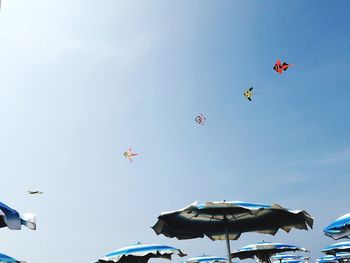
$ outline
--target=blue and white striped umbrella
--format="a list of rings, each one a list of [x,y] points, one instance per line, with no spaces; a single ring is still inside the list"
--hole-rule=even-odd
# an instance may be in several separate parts
[[[336,255],[337,253],[346,252],[350,252],[350,241],[344,241],[346,242],[341,242],[328,246],[322,250],[322,252],[328,255]]]
[[[195,257],[185,260],[184,263],[227,263],[227,258],[223,257],[211,256],[202,255],[204,256]]]
[[[329,225],[323,230],[325,235],[329,236],[336,240],[338,239],[345,238],[350,238],[350,213],[348,213],[340,217],[333,222]]]
[[[109,253],[104,257],[94,262],[97,263],[114,262],[127,263],[145,263],[151,258],[162,258],[171,259],[172,254],[176,254],[181,257],[186,256],[181,250],[170,246],[155,244],[138,244],[132,246],[124,247]]]
[[[336,262],[334,263],[343,262],[348,262],[350,259],[350,253],[339,253],[336,255],[327,255],[323,257],[316,260],[316,262],[321,263],[331,263]]]
[[[171,238],[185,239],[202,238],[206,236],[213,240],[226,240],[228,255],[228,262],[231,262],[231,258],[229,240],[234,240],[239,238],[242,232],[255,232],[274,235],[281,229],[288,232],[293,228],[308,230],[308,227],[312,228],[313,223],[313,219],[306,211],[300,210],[290,210],[276,204],[272,205],[249,203],[238,201],[222,201],[220,202],[209,202],[200,205],[196,202],[182,209],[174,211],[162,213],[153,228],[157,235],[162,234]]]
[[[321,263],[338,263],[339,257],[331,255],[327,255],[321,258],[316,259],[316,262]]]
[[[0,228],[5,227],[7,227],[12,230],[19,230],[21,229],[21,225],[24,225],[33,230],[37,229],[36,228],[36,216],[33,214],[21,214],[21,215],[15,210],[0,202]]]
[[[309,251],[304,248],[298,246],[290,245],[279,243],[263,242],[259,242],[261,243],[253,244],[249,245],[237,250],[232,253],[232,257],[237,257],[240,259],[244,259],[257,257],[260,261],[261,262],[270,262],[270,257],[277,253],[291,251],[301,251],[305,252]]]
[[[350,253],[337,253],[336,257],[340,258],[339,259],[339,262],[341,263],[350,262]]]
[[[279,260],[280,263],[302,263],[304,262],[301,258],[299,259],[287,259]],[[275,262],[277,262],[276,260]]]
[[[342,252],[338,253],[336,255],[341,258],[344,259],[345,259],[345,258],[350,260],[350,253]]]
[[[299,255],[293,254],[275,254],[277,255],[273,255],[271,258],[272,261],[277,261],[284,262],[289,261],[287,262],[291,263],[290,260],[292,260],[299,261],[299,262],[304,259],[306,258],[304,257]]]
[[[0,253],[0,263],[12,263],[10,262],[15,263],[27,263],[24,261],[19,261],[15,259],[4,254]]]

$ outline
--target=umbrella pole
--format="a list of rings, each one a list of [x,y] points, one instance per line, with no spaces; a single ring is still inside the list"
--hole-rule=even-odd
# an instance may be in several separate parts
[[[230,245],[229,238],[228,227],[226,227],[225,230],[225,234],[227,249],[228,255],[227,260],[228,258],[228,263],[231,263],[231,254]]]
[[[271,263],[270,257],[271,256],[267,254],[266,257],[266,263]]]

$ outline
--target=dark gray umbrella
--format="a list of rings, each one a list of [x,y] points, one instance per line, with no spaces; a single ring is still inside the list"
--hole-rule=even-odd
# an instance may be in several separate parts
[[[228,255],[228,262],[231,262],[231,256],[229,240],[233,240],[238,239],[242,232],[254,232],[275,235],[279,229],[289,232],[292,228],[308,230],[308,226],[312,228],[313,222],[313,218],[306,212],[302,210],[290,210],[276,204],[272,205],[266,205],[242,202],[238,201],[222,201],[220,202],[209,202],[199,205],[195,202],[187,207],[176,211],[162,213],[153,228],[157,235],[162,234],[171,238],[175,237],[179,239],[188,239],[208,237],[212,240],[226,240]]]

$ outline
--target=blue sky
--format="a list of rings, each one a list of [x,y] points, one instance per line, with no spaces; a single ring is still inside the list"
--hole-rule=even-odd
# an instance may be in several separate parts
[[[346,1],[205,1],[154,1],[11,0],[3,0],[0,18],[0,146],[1,201],[22,212],[35,212],[38,216],[38,230],[10,231],[2,228],[0,252],[31,262],[89,262],[114,249],[138,242],[168,244],[181,248],[191,256],[206,254],[222,256],[226,253],[224,242],[202,239],[179,241],[155,235],[151,228],[159,213],[183,207],[194,201],[238,200],[271,204],[277,203],[290,208],[307,210],[315,219],[314,229],[310,231],[279,232],[275,237],[249,233],[230,243],[233,249],[262,240],[296,244],[310,249],[312,260],[321,255],[319,250],[334,241],[322,234],[322,228],[335,218],[348,212],[350,156],[349,121],[349,90],[350,3]],[[271,69],[278,58],[296,64],[281,76]],[[130,146],[140,154],[131,165],[121,154]],[[208,117],[205,126],[198,126],[193,120],[199,112]],[[251,85],[257,93],[250,103],[242,95]],[[44,190],[44,196],[27,196],[28,189]]]

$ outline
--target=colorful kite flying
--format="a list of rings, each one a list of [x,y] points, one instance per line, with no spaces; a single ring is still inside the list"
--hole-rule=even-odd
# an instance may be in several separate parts
[[[290,66],[295,66],[292,64],[287,64],[285,61],[282,65],[281,63],[282,62],[278,59],[276,63],[273,68],[274,70],[280,74],[282,74],[282,72],[287,70]]]
[[[205,125],[204,124],[206,120],[205,116],[203,114],[199,114],[195,119],[196,122],[201,125]]]
[[[138,155],[138,154],[133,152],[132,149],[133,148],[130,148],[123,153],[123,154],[125,158],[127,158],[131,163],[133,159],[133,157],[134,157]]]
[[[253,87],[250,88],[244,92],[244,95],[250,102],[253,95]]]

